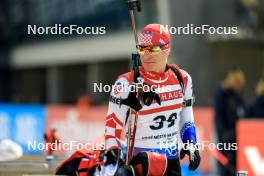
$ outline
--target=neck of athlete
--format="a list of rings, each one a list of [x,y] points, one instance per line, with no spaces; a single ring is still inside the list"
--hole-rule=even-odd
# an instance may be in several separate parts
[[[144,62],[143,60],[142,64],[143,68],[144,66],[145,71],[150,72],[160,73],[164,73],[166,71],[167,59],[162,59],[164,60],[159,60],[158,63],[155,59],[155,61],[150,61],[148,60]]]
[[[153,72],[160,73],[164,73],[166,70],[166,64],[162,65],[156,69],[154,70],[153,71]]]

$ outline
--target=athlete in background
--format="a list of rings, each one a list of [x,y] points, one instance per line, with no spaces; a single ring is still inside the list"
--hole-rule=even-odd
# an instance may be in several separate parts
[[[47,146],[46,155],[53,155],[53,148],[50,146],[53,146],[50,144],[54,144],[52,145],[54,146],[58,145],[60,142],[60,137],[56,129],[54,128],[50,129],[49,129],[45,132],[44,137],[46,144],[48,144]]]

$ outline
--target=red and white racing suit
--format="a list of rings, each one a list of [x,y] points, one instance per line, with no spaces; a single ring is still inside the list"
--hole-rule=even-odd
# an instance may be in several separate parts
[[[143,108],[138,113],[138,118],[134,148],[134,155],[142,151],[153,151],[162,154],[166,154],[167,158],[170,159],[178,158],[178,148],[179,136],[184,144],[188,141],[196,142],[196,133],[192,106],[183,106],[184,100],[188,100],[193,98],[192,80],[190,76],[186,71],[179,69],[183,79],[185,92],[183,97],[182,89],[176,76],[172,69],[168,65],[166,72],[162,73],[149,72],[145,71],[143,67],[140,67],[140,76],[147,84],[156,86],[156,92],[159,96],[161,100],[161,105],[154,101],[150,106],[143,105]],[[126,117],[129,107],[125,105],[120,105],[115,99],[121,98],[123,99],[127,98],[129,92],[125,91],[120,91],[116,88],[111,91],[112,98],[109,102],[109,107],[106,119],[105,140],[106,150],[117,148],[121,149],[120,139],[123,127],[124,127]],[[132,71],[119,76],[115,83],[117,85],[127,86],[131,85],[134,79],[134,72]]]

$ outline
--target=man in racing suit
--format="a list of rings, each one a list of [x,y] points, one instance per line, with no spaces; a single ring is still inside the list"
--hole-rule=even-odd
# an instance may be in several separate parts
[[[192,80],[189,74],[185,71],[181,69],[176,65],[168,65],[167,61],[170,51],[170,36],[168,32],[161,30],[162,26],[159,24],[149,24],[143,28],[139,35],[139,52],[142,66],[139,69],[139,75],[145,84],[155,88],[155,93],[159,95],[160,103],[154,100],[149,106],[141,103],[143,106],[137,109],[134,105],[140,102],[129,102],[129,89],[124,89],[133,84],[135,75],[133,71],[120,75],[117,79],[113,90],[110,96],[109,107],[106,119],[105,138],[105,145],[106,149],[107,163],[115,162],[119,156],[118,152],[120,151],[121,147],[120,139],[123,128],[125,125],[128,112],[130,108],[134,109],[132,112],[138,111],[137,129],[136,130],[132,162],[139,163],[140,161],[134,161],[134,158],[137,158],[143,162],[141,157],[142,152],[153,153],[158,153],[151,156],[164,156],[165,160],[163,159],[159,160],[158,166],[161,170],[153,174],[149,170],[145,173],[134,171],[137,175],[166,175],[177,176],[181,174],[178,149],[179,145],[179,136],[184,144],[196,144],[196,131],[194,121],[192,105],[193,99]],[[200,160],[199,152],[194,146],[191,150],[187,148],[181,149],[180,156],[181,160],[187,153],[190,161],[189,170],[194,170],[199,166]],[[174,70],[178,71],[182,80],[184,85],[182,87],[179,79],[176,75]],[[123,100],[128,103],[119,103]],[[145,167],[142,162],[140,167]],[[150,160],[150,154],[146,157]]]

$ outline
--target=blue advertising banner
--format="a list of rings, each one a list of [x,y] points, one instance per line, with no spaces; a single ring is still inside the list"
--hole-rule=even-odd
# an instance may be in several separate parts
[[[6,139],[10,139],[19,144],[22,148],[24,153],[37,154],[43,153],[36,146],[35,149],[33,144],[44,143],[43,135],[45,130],[45,105],[24,105],[18,104],[20,105],[14,104],[0,104],[0,140]]]

